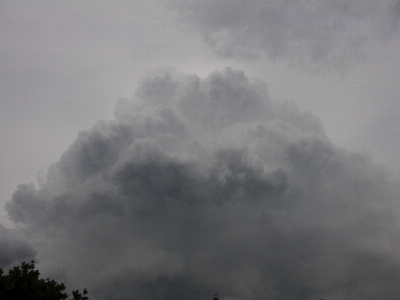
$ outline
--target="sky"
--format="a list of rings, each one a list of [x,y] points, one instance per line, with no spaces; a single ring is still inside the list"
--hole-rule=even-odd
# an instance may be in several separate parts
[[[65,283],[69,289],[88,288],[90,299],[210,299],[217,292],[223,300],[256,299],[290,300],[333,299],[394,299],[399,296],[400,264],[400,160],[397,154],[400,144],[400,0],[263,1],[259,0],[179,1],[45,1],[0,1],[0,140],[0,267],[6,269],[22,261],[34,259],[42,274]]]

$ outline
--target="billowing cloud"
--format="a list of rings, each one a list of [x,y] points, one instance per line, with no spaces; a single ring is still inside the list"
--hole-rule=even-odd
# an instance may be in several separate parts
[[[387,0],[383,1],[282,1],[268,1],[260,0],[242,1],[238,0],[214,1],[174,1],[174,7],[181,11],[186,20],[199,26],[206,42],[219,57],[228,58],[252,59],[265,58],[269,60],[288,60],[291,65],[300,66],[312,72],[326,69],[344,72],[355,64],[366,61],[379,45],[388,41],[398,34],[400,26],[400,1]]]
[[[195,75],[164,75],[142,79],[133,99],[121,99],[116,103],[114,120],[99,122],[90,129],[79,133],[78,138],[49,170],[47,179],[38,189],[32,185],[20,185],[6,206],[11,220],[22,225],[20,231],[37,251],[37,258],[44,272],[58,275],[73,288],[88,287],[92,299],[207,299],[217,292],[225,299],[395,299],[400,293],[399,189],[382,167],[374,164],[369,157],[334,146],[325,135],[320,121],[309,113],[300,111],[291,103],[278,103],[269,98],[265,83],[247,78],[243,71],[228,69],[213,72],[203,79]]]

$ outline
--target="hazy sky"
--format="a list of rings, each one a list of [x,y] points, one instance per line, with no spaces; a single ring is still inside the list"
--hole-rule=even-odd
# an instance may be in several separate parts
[[[1,218],[0,235],[0,267],[7,267],[22,260],[35,258],[43,273],[64,282],[72,289],[88,287],[91,299],[209,299],[218,291],[222,299],[395,299],[400,293],[399,160],[400,136],[400,1],[305,1],[37,1],[0,1],[1,142],[0,163]]]

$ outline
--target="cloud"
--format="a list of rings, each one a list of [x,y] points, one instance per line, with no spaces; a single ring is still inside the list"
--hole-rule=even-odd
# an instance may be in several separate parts
[[[245,1],[196,1],[174,1],[173,7],[182,13],[184,19],[188,22],[196,24],[202,32],[204,40],[218,57],[249,60],[260,59],[288,61],[290,65],[304,68],[312,73],[323,70],[336,70],[342,73],[348,71],[352,66],[366,61],[371,54],[384,43],[390,40],[399,33],[399,12],[400,2],[391,0],[375,2],[369,1],[265,1],[259,0]]]
[[[121,99],[116,103],[114,120],[99,122],[90,129],[79,133],[78,138],[50,168],[46,180],[39,189],[29,185],[20,185],[6,206],[11,220],[22,225],[20,231],[37,251],[39,266],[47,273],[59,274],[67,285],[76,288],[88,287],[93,299],[198,299],[210,297],[217,292],[227,299],[383,299],[395,298],[399,293],[400,271],[398,213],[399,188],[386,171],[364,156],[335,146],[325,135],[320,121],[309,113],[299,111],[293,103],[278,103],[269,97],[265,83],[247,78],[243,72],[227,68],[200,79],[197,75],[167,74],[146,78],[141,81],[133,99]]]
[[[18,263],[25,260],[30,260],[34,259],[36,254],[32,247],[26,243],[22,241],[13,235],[13,233],[8,230],[2,225],[0,223],[0,268],[5,268],[9,266],[14,263]]]

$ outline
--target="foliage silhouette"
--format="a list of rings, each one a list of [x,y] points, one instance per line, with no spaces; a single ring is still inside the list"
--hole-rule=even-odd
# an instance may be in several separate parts
[[[45,280],[39,278],[40,273],[35,269],[34,260],[30,263],[22,262],[21,266],[16,266],[9,270],[8,275],[4,274],[3,270],[0,267],[0,299],[9,300],[13,299],[26,300],[36,299],[47,300],[66,300],[69,296],[65,291],[65,285],[57,282],[48,278]],[[78,290],[72,292],[72,296],[71,300],[88,300],[86,288],[81,294]]]

